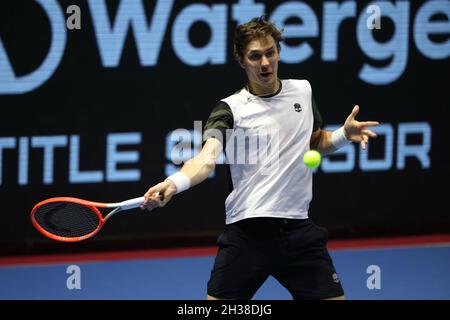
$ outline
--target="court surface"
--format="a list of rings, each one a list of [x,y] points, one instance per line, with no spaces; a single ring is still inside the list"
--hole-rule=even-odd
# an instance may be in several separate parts
[[[8,257],[0,258],[0,299],[139,299],[204,300],[206,291],[206,286],[214,259],[216,247],[163,250],[97,253],[73,255],[54,255],[34,257]],[[450,299],[450,235],[436,235],[400,238],[339,241],[330,241],[329,248],[348,299]],[[291,299],[289,294],[274,278],[269,278],[253,299]]]

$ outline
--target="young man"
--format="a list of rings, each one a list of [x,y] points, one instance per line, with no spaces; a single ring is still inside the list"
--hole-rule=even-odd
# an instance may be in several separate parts
[[[250,299],[270,274],[292,293],[293,299],[344,299],[344,293],[326,246],[327,230],[314,224],[308,217],[308,209],[312,196],[312,171],[302,163],[303,154],[312,148],[323,154],[330,153],[351,142],[358,142],[365,149],[369,138],[377,135],[366,127],[378,125],[375,121],[359,122],[354,119],[360,109],[356,105],[342,127],[334,132],[321,130],[321,116],[315,104],[309,82],[305,80],[280,80],[277,76],[280,51],[281,32],[272,24],[262,18],[258,18],[238,27],[235,36],[235,57],[247,74],[247,85],[236,93],[220,101],[213,110],[205,126],[204,145],[199,155],[186,162],[181,170],[160,183],[150,188],[145,195],[146,203],[142,206],[149,210],[164,206],[173,196],[205,180],[215,168],[215,163],[222,150],[237,155],[249,152],[247,143],[236,145],[228,133],[245,132],[276,132],[277,139],[269,136],[264,139],[276,153],[261,159],[256,163],[230,161],[233,190],[226,200],[226,227],[218,239],[219,248],[208,285],[207,299]],[[277,165],[271,165],[275,158]]]

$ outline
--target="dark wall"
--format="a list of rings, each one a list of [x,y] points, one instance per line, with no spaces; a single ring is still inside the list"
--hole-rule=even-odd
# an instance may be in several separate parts
[[[450,1],[396,1],[381,5],[380,29],[368,30],[366,20],[376,27],[376,11],[367,12],[365,1],[348,1],[341,7],[330,1],[262,1],[243,7],[241,2],[199,1],[137,1],[82,1],[8,1],[0,9],[0,190],[2,225],[0,252],[4,254],[64,250],[68,247],[46,239],[33,228],[29,220],[29,213],[34,204],[48,197],[69,196],[104,202],[115,202],[139,196],[174,170],[169,133],[179,127],[194,131],[194,121],[205,121],[216,102],[246,84],[244,74],[232,57],[232,37],[238,21],[265,13],[280,26],[285,25],[286,42],[281,53],[280,78],[309,79],[326,126],[342,124],[356,103],[362,107],[358,119],[380,121],[379,138],[373,141],[365,154],[355,144],[324,160],[316,173],[310,215],[319,223],[329,228],[331,237],[383,236],[449,231],[450,220],[446,202],[449,195],[449,168],[447,164],[450,73]],[[224,223],[224,200],[229,192],[226,166],[218,165],[213,178],[176,197],[168,206],[148,214],[137,210],[114,217],[95,238],[70,247],[79,250],[91,248],[212,244]],[[77,3],[81,14],[81,29],[67,29],[66,20],[73,22],[75,12],[66,13],[66,8]],[[339,23],[339,12],[345,12],[348,17]]]

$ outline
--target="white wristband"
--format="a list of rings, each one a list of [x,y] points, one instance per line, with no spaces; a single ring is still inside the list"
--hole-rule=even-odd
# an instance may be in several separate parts
[[[352,142],[346,138],[344,128],[343,126],[338,129],[332,132],[331,142],[336,149],[338,149]]]
[[[184,173],[180,172],[176,172],[176,173],[166,178],[172,181],[176,186],[177,190],[175,193],[176,194],[177,194],[190,188],[190,184],[191,185],[189,177],[187,177]]]

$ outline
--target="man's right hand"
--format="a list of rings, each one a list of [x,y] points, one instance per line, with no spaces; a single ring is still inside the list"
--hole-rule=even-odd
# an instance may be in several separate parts
[[[152,187],[146,192],[144,196],[145,200],[144,204],[141,207],[141,209],[146,209],[150,211],[157,207],[162,207],[166,205],[171,199],[177,190],[175,184],[170,180],[166,179],[166,180]]]

